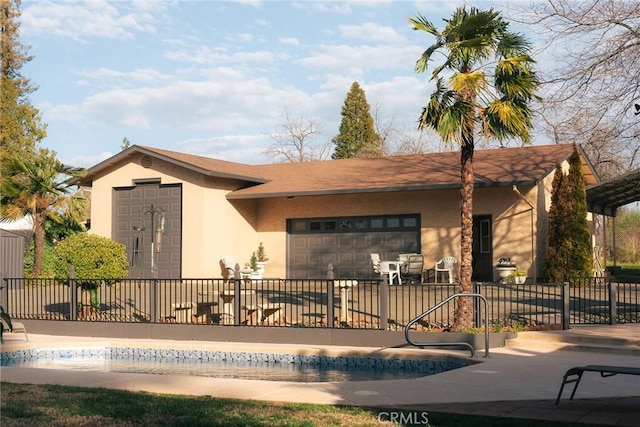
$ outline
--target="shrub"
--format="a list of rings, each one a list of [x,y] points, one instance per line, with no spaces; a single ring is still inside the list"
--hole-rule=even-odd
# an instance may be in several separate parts
[[[71,265],[75,267],[75,277],[81,280],[77,283],[81,286],[102,281],[102,283],[109,284],[116,280],[126,277],[128,273],[128,263],[125,245],[114,241],[110,239],[87,233],[78,233],[60,242],[55,249],[55,266],[56,278],[68,278]],[[83,283],[81,279],[85,279],[89,282]]]
[[[53,278],[55,275],[54,248],[53,244],[46,239],[43,249],[43,261],[41,273],[38,278]],[[24,267],[25,277],[30,278],[36,278],[32,273],[35,261],[34,260],[34,242],[32,239],[25,255],[24,262]]]

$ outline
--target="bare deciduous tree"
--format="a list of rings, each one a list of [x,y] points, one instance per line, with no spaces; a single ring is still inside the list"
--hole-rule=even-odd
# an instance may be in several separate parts
[[[640,119],[634,115],[633,105],[640,102],[640,3],[636,0],[593,0],[583,1],[547,0],[543,2],[533,2],[530,6],[508,7],[512,20],[529,24],[532,31],[540,33],[545,42],[539,57],[546,58],[552,67],[541,67],[545,91],[541,114],[543,127],[550,138],[555,142],[581,142],[594,160],[596,168],[605,178],[640,166]]]
[[[284,119],[278,130],[273,132],[265,133],[274,141],[265,149],[264,154],[281,162],[300,162],[316,160],[323,160],[328,158],[330,153],[331,142],[319,143],[315,142],[315,139],[322,134],[323,130],[322,126],[312,118],[302,117],[293,118],[286,109],[283,114]]]

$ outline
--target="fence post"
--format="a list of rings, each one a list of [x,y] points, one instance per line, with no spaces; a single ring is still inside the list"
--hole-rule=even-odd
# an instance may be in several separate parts
[[[70,297],[70,320],[74,321],[78,320],[78,294],[77,283],[75,275],[75,268],[72,264],[69,269],[69,275],[68,277]]]
[[[617,324],[617,300],[618,282],[614,283],[610,276],[608,280],[609,298],[609,324],[613,325]]]
[[[335,276],[333,264],[329,262],[327,269],[327,325],[330,329],[335,327],[335,319],[334,310],[335,306],[334,289],[334,282]]]
[[[388,274],[383,274],[380,282],[379,293],[379,301],[380,325],[380,329],[385,331],[388,329],[389,313],[389,297]]]
[[[562,329],[566,330],[570,329],[570,298],[569,283],[564,281],[561,288],[562,292],[561,291],[562,301]]]
[[[158,279],[154,277],[151,281],[150,292],[150,321],[153,323],[157,323],[159,319],[158,318],[158,312],[157,308],[159,304],[158,303],[158,292],[157,288],[158,284]]]
[[[234,318],[233,325],[241,325],[241,279],[240,266],[237,262],[234,269],[234,297],[233,304],[234,314]]]
[[[481,302],[480,298],[474,298],[473,300],[474,304],[473,309],[473,320],[475,328],[480,328],[482,323],[481,308]],[[481,290],[482,284],[481,282],[475,282],[473,292],[477,294],[481,294]],[[490,325],[486,325],[487,329]]]

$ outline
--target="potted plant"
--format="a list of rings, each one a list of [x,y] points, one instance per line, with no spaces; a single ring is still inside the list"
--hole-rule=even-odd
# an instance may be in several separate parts
[[[258,258],[256,252],[253,252],[250,258],[248,265],[249,269],[253,272],[249,275],[251,279],[260,279],[262,278],[262,274],[259,269],[258,260]]]
[[[513,273],[517,268],[516,264],[511,257],[503,257],[499,259],[496,265],[496,269],[500,278],[502,283],[505,283],[506,281]]]
[[[526,280],[527,276],[526,275],[526,271],[523,270],[519,268],[516,268],[511,275],[511,276],[516,284],[523,284]]]
[[[260,242],[257,251],[253,253],[256,257],[257,265],[257,270],[261,275],[264,274],[265,266],[267,264],[268,258],[266,254],[263,242]]]

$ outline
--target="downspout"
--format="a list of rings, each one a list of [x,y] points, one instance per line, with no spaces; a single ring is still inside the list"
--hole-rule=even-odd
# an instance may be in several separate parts
[[[517,185],[513,185],[513,190],[519,198],[528,204],[530,208],[529,211],[530,211],[531,243],[531,255],[533,271],[533,284],[537,283],[537,259],[535,255],[535,245],[534,222],[534,212],[535,208],[533,204],[529,202],[527,198],[519,191]]]

